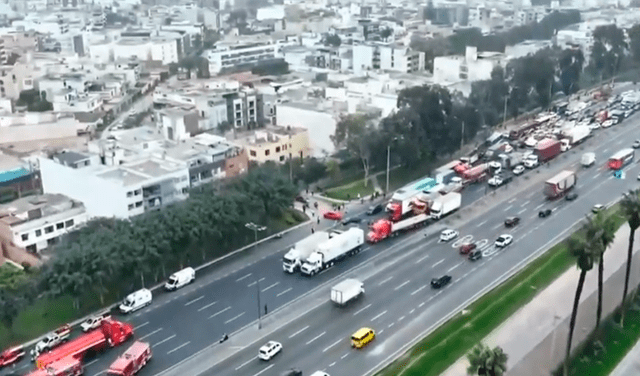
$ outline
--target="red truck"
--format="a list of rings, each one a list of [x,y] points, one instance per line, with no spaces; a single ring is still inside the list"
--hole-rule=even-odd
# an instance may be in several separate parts
[[[42,369],[55,362],[68,357],[72,357],[81,360],[89,352],[96,352],[108,347],[118,346],[128,339],[133,336],[133,328],[130,324],[108,319],[102,321],[100,328],[93,330],[74,339],[50,351],[39,356],[36,361],[36,368]]]
[[[544,193],[548,198],[553,199],[563,196],[565,194],[576,185],[577,179],[575,172],[571,171],[563,171],[558,174],[545,182]]]
[[[19,346],[7,349],[4,352],[0,353],[0,368],[10,365],[17,362],[25,356],[25,352],[23,346]]]
[[[487,178],[488,174],[488,164],[484,163],[483,164],[473,167],[463,172],[460,176],[463,178],[464,184],[468,184],[475,183],[481,181],[486,178]]]
[[[140,369],[144,367],[151,358],[152,354],[151,348],[149,344],[144,342],[136,341],[129,349],[110,366],[107,375],[110,376],[131,376],[137,373]]]
[[[554,158],[561,153],[561,147],[562,143],[556,139],[547,138],[538,142],[535,148],[534,152],[538,157],[538,162],[543,163],[549,160]]]
[[[60,360],[51,363],[43,369],[39,369],[32,372],[26,376],[78,376],[82,375],[84,371],[81,360],[73,357],[71,355]]]

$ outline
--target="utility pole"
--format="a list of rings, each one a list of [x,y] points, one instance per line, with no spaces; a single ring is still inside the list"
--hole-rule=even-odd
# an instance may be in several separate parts
[[[462,125],[461,140],[460,149],[464,148],[463,147],[464,141],[464,135],[465,123],[466,122],[462,121]]]
[[[249,229],[254,231],[254,249],[257,248],[257,235],[258,231],[263,231],[268,228],[265,226],[258,225],[252,222],[250,222],[245,224],[245,227]],[[259,279],[256,280],[257,290],[257,298],[258,320],[258,329],[261,329],[261,314],[260,307],[261,309],[260,298],[260,292]]]
[[[503,124],[502,122],[503,128],[506,122],[506,116],[507,106],[507,102],[509,97],[507,96],[505,96],[504,106],[503,117]]]
[[[389,190],[389,178],[390,160],[390,148],[391,144],[389,144],[387,148],[387,158],[386,177],[386,188],[385,192],[388,192]]]

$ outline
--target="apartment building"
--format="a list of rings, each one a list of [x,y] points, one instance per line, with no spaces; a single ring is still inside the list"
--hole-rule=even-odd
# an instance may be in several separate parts
[[[19,62],[13,65],[0,65],[0,98],[5,98],[18,99],[21,91],[34,89],[36,80],[42,73],[40,71],[32,69],[33,68],[28,65]]]
[[[300,127],[290,127],[272,126],[241,135],[233,141],[238,144],[243,146],[248,150],[249,160],[259,163],[270,161],[282,163],[291,158],[300,158],[309,157],[311,150],[309,144],[308,130]]]
[[[162,37],[163,36],[153,37],[147,38],[125,38],[115,41],[97,43],[89,46],[89,51],[90,55],[95,62],[108,63],[120,59],[129,59],[134,58],[143,61],[159,61],[165,65],[172,63],[177,63],[180,55],[176,38]]]
[[[405,73],[409,73],[423,71],[425,66],[425,52],[415,51],[410,48],[397,43],[381,43],[372,42],[364,44],[356,45],[353,48],[353,67],[354,73],[358,76],[364,76],[368,70],[381,70]]]
[[[460,82],[470,82],[490,79],[493,68],[498,65],[505,65],[507,59],[504,54],[493,52],[484,52],[478,53],[477,47],[467,46],[465,55],[446,56],[436,57],[434,60],[434,74],[433,72],[434,83],[441,85]]]
[[[275,59],[279,56],[279,52],[281,44],[271,40],[258,39],[254,41],[218,42],[213,47],[213,49],[206,51],[205,56],[209,62],[209,70],[210,74],[217,74],[224,70],[234,69],[238,67],[249,67],[257,65],[259,63]]]
[[[32,254],[37,254],[58,242],[61,236],[76,229],[88,220],[88,216],[84,206],[81,202],[72,199],[61,194],[42,194],[44,195],[31,196],[18,199],[6,204],[0,205],[0,242],[20,248]]]

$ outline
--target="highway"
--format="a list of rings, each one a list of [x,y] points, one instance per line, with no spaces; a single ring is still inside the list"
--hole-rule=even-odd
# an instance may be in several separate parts
[[[598,159],[597,165],[587,170],[578,169],[578,199],[574,202],[562,201],[547,203],[542,196],[542,182],[530,190],[523,190],[514,198],[497,205],[480,220],[457,228],[465,240],[477,240],[486,245],[487,257],[474,263],[466,260],[454,249],[461,241],[440,245],[435,236],[425,237],[421,231],[365,248],[364,252],[311,279],[282,273],[281,257],[293,242],[309,234],[309,227],[301,228],[280,239],[261,244],[249,263],[231,270],[222,278],[217,274],[199,276],[194,284],[177,292],[155,294],[153,305],[128,317],[119,318],[135,324],[136,338],[151,342],[155,355],[154,359],[140,374],[155,375],[215,342],[225,333],[233,333],[257,320],[257,293],[259,289],[262,314],[266,303],[269,312],[342,275],[348,274],[364,280],[367,293],[364,299],[343,310],[330,306],[328,293],[325,303],[315,307],[302,307],[306,313],[268,337],[283,343],[284,351],[268,364],[256,360],[258,347],[265,341],[259,338],[228,359],[212,359],[212,362],[222,361],[208,374],[233,375],[275,375],[294,365],[309,373],[321,368],[333,375],[362,375],[421,332],[461,305],[525,258],[548,243],[585,215],[595,203],[608,203],[628,189],[637,187],[638,164],[626,167],[627,179],[613,179],[612,174],[600,167],[612,153],[629,145],[638,135],[630,124],[638,124],[636,115],[611,129],[601,130],[583,146],[562,155],[548,167],[541,167],[515,179],[513,183],[496,191],[497,202],[505,192],[519,189],[538,174],[550,177],[563,166],[575,165],[584,151],[595,151]],[[351,333],[366,324],[377,330],[378,338],[364,351],[351,351],[348,339]],[[102,374],[113,360],[124,351],[125,344],[123,348],[111,350],[87,362],[86,375]],[[447,273],[454,277],[452,284],[440,292],[432,291],[428,285],[431,278]],[[492,255],[494,238],[507,231],[515,236],[514,244]],[[484,196],[486,185],[475,185],[464,191],[463,205],[467,206]],[[517,214],[522,220],[516,228],[506,231],[503,226],[504,217]],[[544,220],[537,217],[538,210],[544,207],[554,208],[553,214]],[[24,373],[32,365],[25,361],[15,367]],[[364,210],[363,206],[355,204],[350,213]],[[224,264],[211,268],[218,271],[228,265]],[[431,228],[442,228],[442,223]],[[331,223],[323,221],[325,227]]]

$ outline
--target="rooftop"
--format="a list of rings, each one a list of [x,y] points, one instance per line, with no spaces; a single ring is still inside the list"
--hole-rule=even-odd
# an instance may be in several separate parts
[[[68,211],[75,208],[82,208],[83,204],[73,200],[66,196],[61,194],[45,194],[41,195],[25,197],[13,201],[7,204],[0,205],[0,220],[11,225],[14,225],[34,220],[41,218],[48,217]]]
[[[57,161],[57,162],[66,166],[71,166],[75,164],[80,161],[86,160],[90,158],[88,155],[83,154],[73,151],[64,151],[53,156],[53,159]]]

